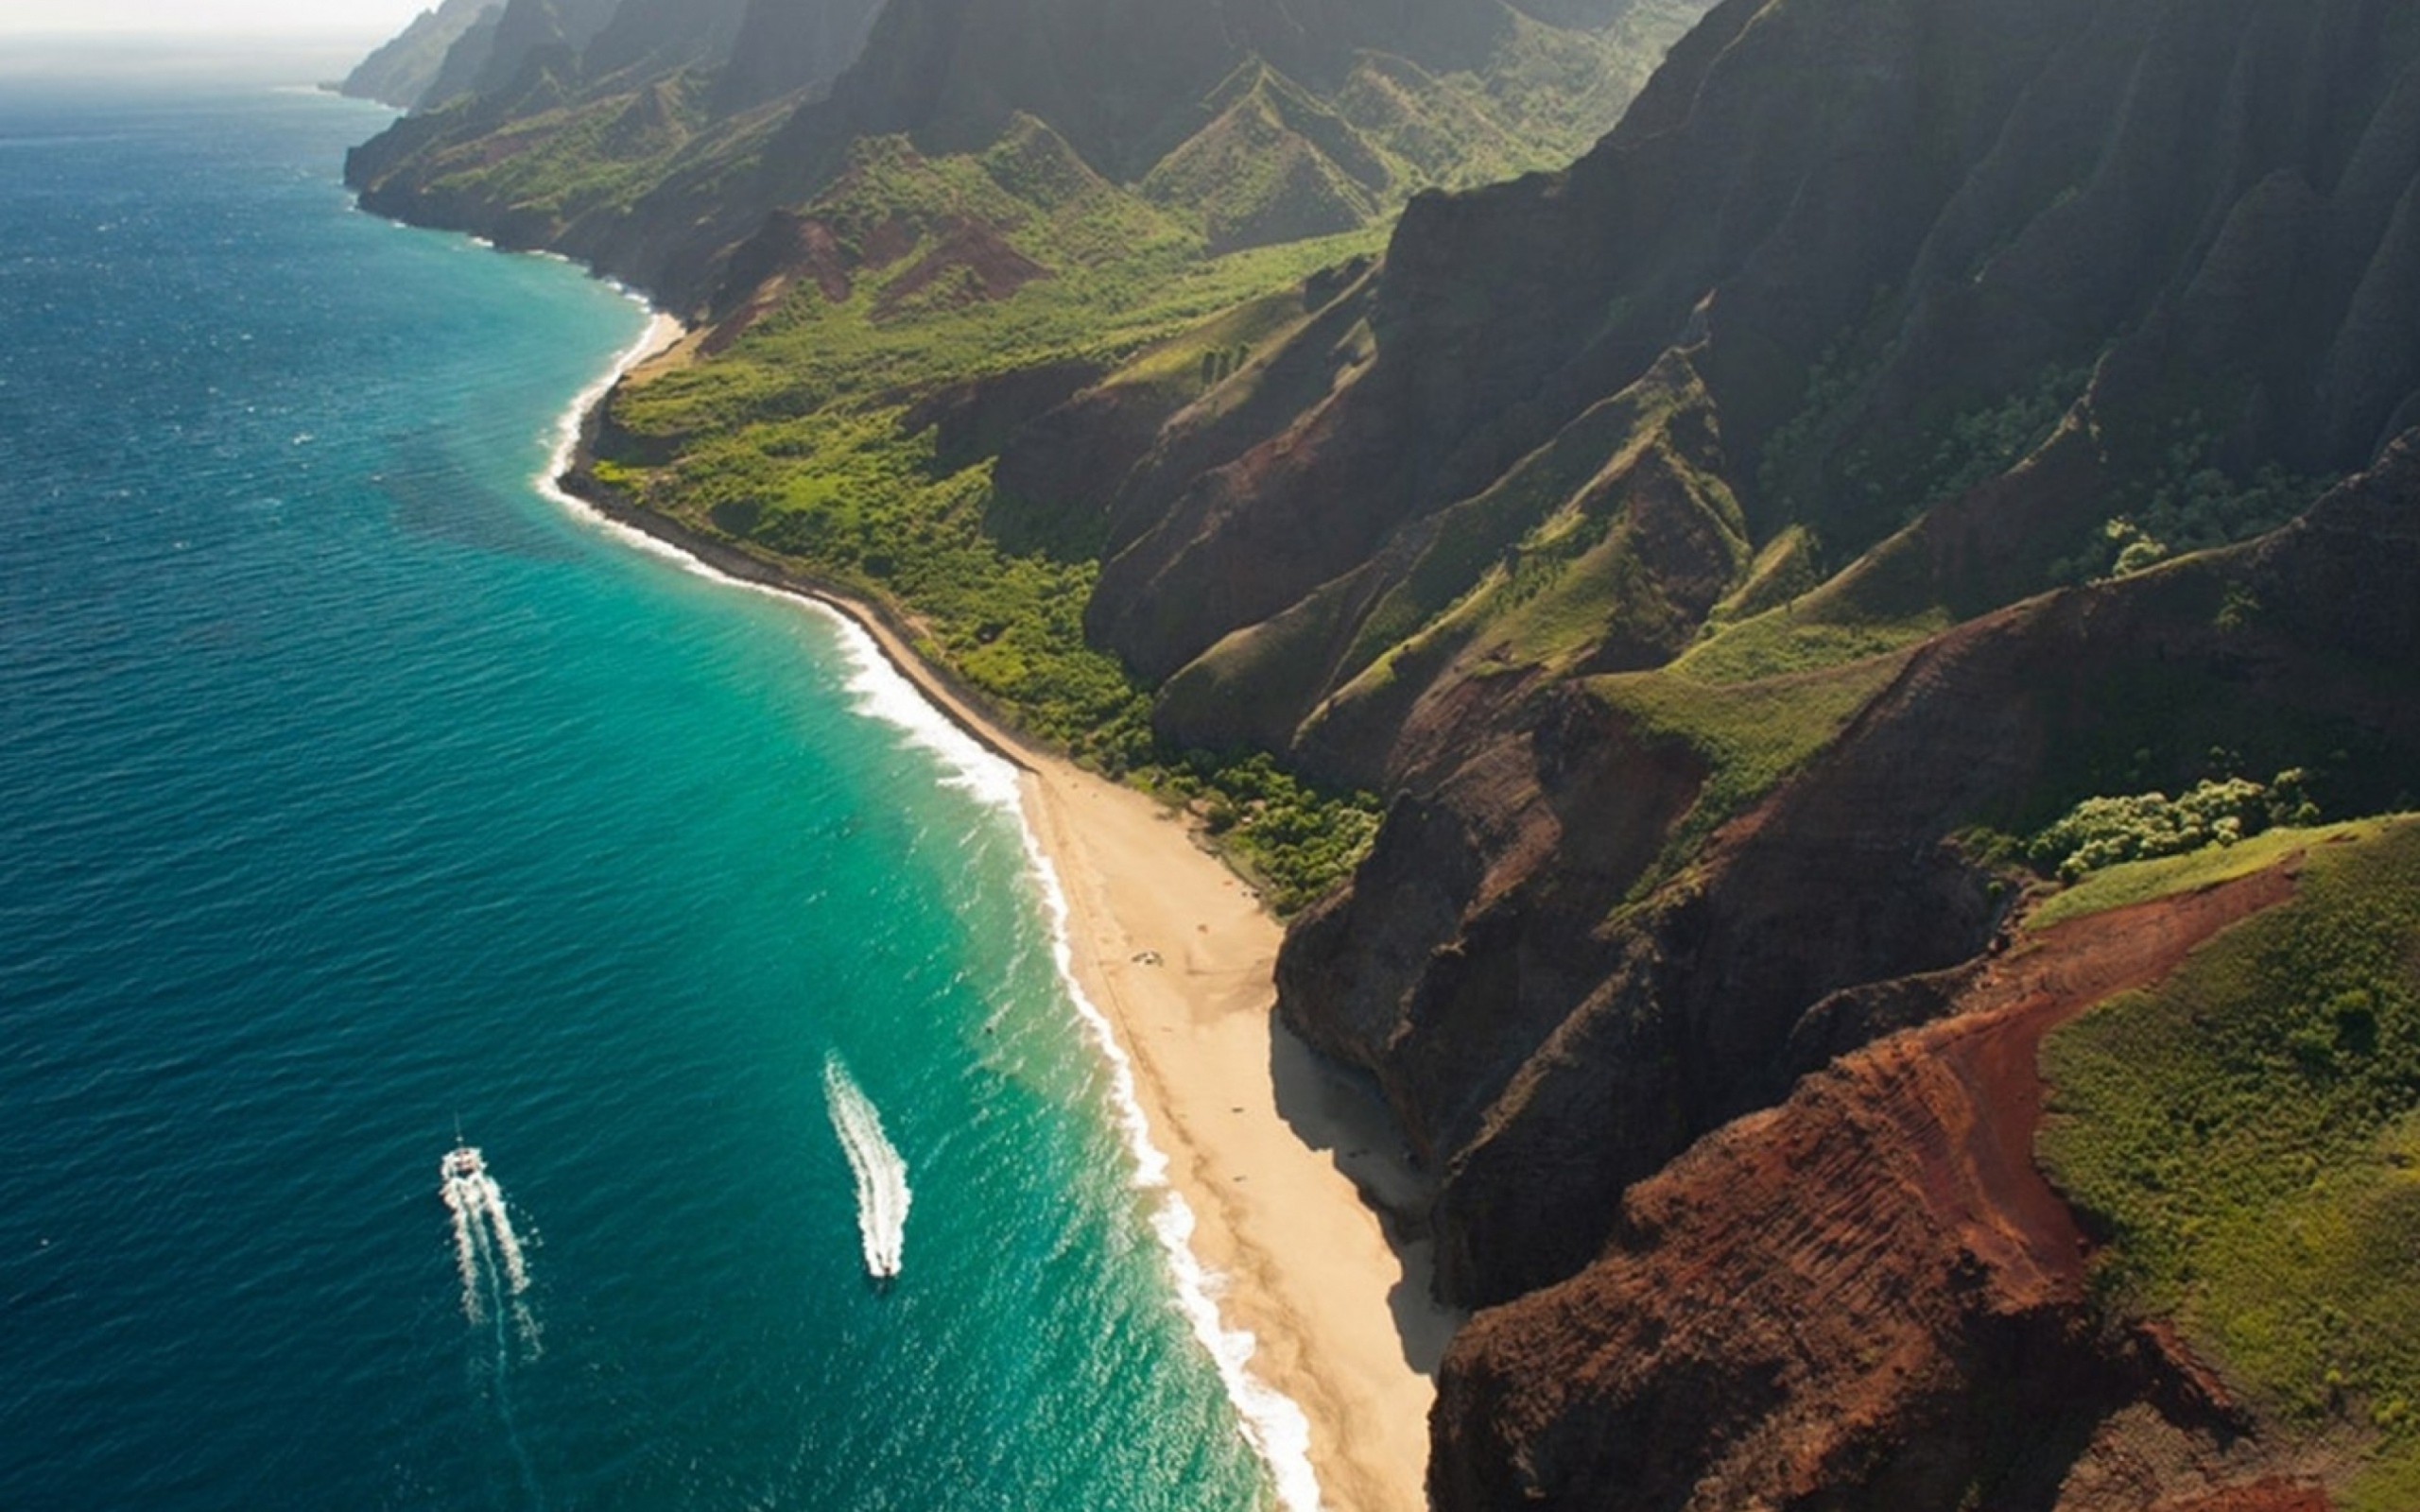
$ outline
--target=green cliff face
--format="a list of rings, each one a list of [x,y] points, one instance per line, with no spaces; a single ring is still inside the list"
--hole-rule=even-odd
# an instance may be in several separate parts
[[[2420,416],[2410,321],[2408,25],[2354,8],[2211,8],[1727,5],[1693,35],[1617,132],[1564,174],[1412,203],[1370,298],[1368,352],[1310,405],[1216,438],[1177,431],[1128,478],[1112,510],[1140,524],[1117,537],[1087,621],[1097,637],[1169,688],[1168,731],[1210,745],[1246,738],[1363,782],[1406,776],[1420,746],[1415,707],[1515,667],[1616,669],[1664,662],[1702,631],[1731,630],[1829,578],[1811,609],[1839,645],[1876,648],[2038,591],[2254,534],[2278,523]],[[1748,551],[1707,593],[1693,556],[1659,606],[1639,596],[1667,569],[1622,551],[1552,570],[1561,590],[1611,603],[1598,645],[1495,619],[1485,606],[1541,592],[1540,552],[1567,528],[1542,499],[1475,538],[1472,507],[1557,468],[1564,504],[1584,513],[1595,471],[1647,437],[1603,437],[1606,409],[1637,385],[1668,387],[1676,362],[1698,390],[1688,474],[1660,479],[1740,509]],[[1789,665],[1818,652],[1802,616],[1786,638],[1772,620],[1697,663]],[[2330,97],[2325,112],[2266,108],[2313,90]],[[1283,668],[1264,686],[1248,672],[1257,658]],[[1216,685],[1218,709],[1184,693]]]

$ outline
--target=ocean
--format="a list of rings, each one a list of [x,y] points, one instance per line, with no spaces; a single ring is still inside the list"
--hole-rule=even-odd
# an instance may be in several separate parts
[[[360,215],[337,180],[342,155],[387,113],[307,92],[186,82],[16,87],[0,102],[0,1508],[376,1508],[1204,1509],[1268,1505],[1274,1482],[1201,1326],[1201,1290],[1162,1242],[1166,1195],[1141,1180],[1114,1067],[1054,961],[1053,912],[1002,769],[952,733],[831,616],[704,576],[581,517],[538,489],[569,406],[641,333],[646,312],[578,268]],[[440,1171],[458,1140],[481,1151],[480,1170]]]

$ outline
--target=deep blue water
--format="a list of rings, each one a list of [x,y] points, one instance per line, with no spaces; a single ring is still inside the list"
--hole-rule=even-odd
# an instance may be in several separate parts
[[[534,490],[565,406],[641,329],[643,311],[573,268],[363,216],[336,181],[343,148],[383,123],[376,110],[298,92],[93,89],[0,94],[0,1500],[7,1509],[363,1507],[1226,1508],[1259,1504],[1269,1480],[1185,1316],[1118,1133],[1106,1070],[1052,968],[1046,916],[996,780],[867,710],[882,683],[823,618],[694,575],[578,519]],[[853,1177],[828,1112],[824,1068],[835,1056],[876,1108],[913,1191],[897,1282],[869,1283]],[[480,1223],[465,1278],[438,1170],[458,1125],[502,1190],[528,1280],[515,1297],[493,1227]]]

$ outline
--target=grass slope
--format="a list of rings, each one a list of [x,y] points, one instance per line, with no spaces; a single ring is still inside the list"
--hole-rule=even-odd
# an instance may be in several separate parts
[[[1632,889],[1637,899],[1686,865],[1702,844],[1723,822],[1746,811],[1835,739],[1900,672],[1908,651],[1815,670],[1740,683],[1705,682],[1672,668],[1593,679],[1587,685],[1593,694],[1624,713],[1644,737],[1685,744],[1705,765],[1708,775],[1695,804],[1675,827],[1662,858]]]
[[[1086,550],[1008,547],[989,525],[998,506],[988,456],[944,460],[931,428],[910,428],[915,400],[949,387],[1065,363],[1086,363],[1166,410],[1196,398],[1246,352],[1299,319],[1305,275],[1377,247],[1372,231],[1211,257],[1189,228],[1085,169],[1040,123],[1025,122],[983,154],[927,158],[900,137],[861,142],[846,175],[807,211],[855,263],[843,299],[803,278],[724,350],[616,392],[596,478],[686,524],[785,559],[844,590],[888,602],[919,629],[919,651],[952,669],[1018,728],[1111,772],[1136,770],[1210,814],[1282,909],[1301,905],[1351,864],[1369,830],[1366,802],[1317,796],[1277,774],[1180,767],[1150,740],[1148,689],[1081,637],[1080,613],[1098,566]],[[995,297],[973,286],[1003,257],[1042,271]]]
[[[2299,897],[2212,941],[2159,988],[2117,997],[2051,1037],[2043,1057],[2052,1092],[2039,1153],[2052,1177],[2111,1238],[2098,1264],[2102,1292],[2115,1308],[2175,1317],[2187,1339],[2274,1419],[2307,1434],[2342,1433],[2376,1447],[2345,1495],[2356,1511],[2410,1507],[2420,1489],[2420,820],[2402,818],[2265,837],[2234,849],[2111,869],[2067,894],[2050,919],[2204,883],[2292,848],[2308,852]]]

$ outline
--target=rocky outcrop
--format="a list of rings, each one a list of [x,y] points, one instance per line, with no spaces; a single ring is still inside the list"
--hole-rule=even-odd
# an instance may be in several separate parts
[[[1478,1317],[1456,1341],[1442,1371],[1431,1487],[1438,1504],[1459,1509],[1875,1506],[1920,1512],[1977,1505],[2084,1508],[2327,1506],[2325,1490],[2296,1476],[2209,1371],[2159,1326],[2113,1330],[2086,1300],[2085,1237],[2032,1160],[2043,1093],[2035,1058],[2043,1034],[2096,1001],[2162,978],[2194,945],[2292,892],[2291,865],[2201,892],[2060,925],[1973,972],[1946,1006],[1946,1021],[1885,1040],[1810,1077],[1775,1109],[1737,1121],[1628,1193],[1608,1249],[1577,1277]]]
[[[416,223],[476,232],[507,245],[560,250],[636,284],[684,311],[706,303],[721,276],[722,259],[782,202],[766,193],[755,164],[781,112],[825,89],[860,51],[880,0],[513,0],[454,45],[427,98],[441,108],[406,119],[347,155],[346,177],[369,209]],[[662,129],[639,140],[622,125],[633,109],[660,115]],[[592,180],[586,191],[563,192],[563,177]]]
[[[956,471],[981,457],[997,455],[1004,440],[1042,414],[1057,406],[1104,375],[1098,364],[1074,359],[986,378],[969,379],[922,398],[899,421],[902,429],[912,434],[930,428],[934,432],[937,459],[943,470]]]
[[[800,4],[793,0],[749,0],[741,27],[715,84],[714,106],[717,113],[730,114],[752,109],[799,90],[818,88],[838,76],[862,50],[879,7],[872,4]]]
[[[735,53],[751,7],[750,0],[615,0],[605,26],[584,43],[566,43],[578,54],[580,76],[593,87],[612,88],[617,79],[641,86],[694,67],[718,68]]]
[[[465,94],[494,96],[518,91],[534,70],[552,69],[562,75],[574,69],[579,53],[613,23],[621,0],[505,0],[493,34],[482,46],[476,70],[464,82]]]
[[[2405,200],[2418,181],[2403,121],[2420,75],[2420,37],[2377,4],[1987,4],[1980,0],[1736,0],[1708,14],[1603,145],[1566,173],[1413,202],[1380,268],[1265,366],[1317,375],[1308,404],[1180,414],[1120,482],[1089,627],[1162,684],[1162,730],[1185,741],[1255,743],[1399,795],[1359,875],[1297,921],[1280,961],[1281,1011],[1316,1044],[1374,1073],[1436,1171],[1440,1286],[1458,1302],[1495,1304],[1576,1274],[1612,1234],[1622,1193],[1723,1122],[1776,1101],[1807,1068],[1939,1010],[2000,923],[1998,880],[1949,840],[1964,825],[2038,823],[2089,793],[2191,781],[2215,745],[2256,768],[2327,760],[2347,809],[2394,802],[2420,739],[2410,707],[2412,460],[2380,430],[2414,402],[2397,357]],[[1609,671],[1668,662],[1788,531],[1816,536],[1871,618],[1971,621],[1883,662],[1804,672],[1739,696],[1791,720],[1822,688],[1865,677],[1853,710],[1761,799],[1710,829],[1705,748],[1658,725]],[[2046,598],[2053,563],[2142,497],[2187,430],[2193,466],[2369,472],[2262,545]],[[1979,472],[1949,443],[2069,363],[2066,423]],[[1743,551],[1672,550],[1680,521],[1737,522]],[[1602,558],[1584,555],[1606,520],[1649,526]],[[1735,696],[1682,676],[1672,697]]]
[[[2145,915],[2136,933],[2008,954],[2010,885],[1963,836],[1975,825],[2024,833],[2091,794],[2189,784],[2219,751],[2246,772],[2312,765],[2341,813],[2408,802],[2420,729],[2420,28],[2391,0],[1724,0],[1680,43],[1616,130],[1568,170],[1409,202],[1383,263],[1331,269],[1239,367],[1177,385],[1058,365],[897,398],[945,466],[995,458],[986,523],[995,541],[1103,561],[1085,625],[1159,689],[1158,732],[1174,746],[1260,747],[1391,799],[1358,873],[1296,920],[1278,961],[1279,1009],[1313,1045],[1373,1074],[1431,1174],[1439,1288],[1485,1313],[1456,1350],[1435,1422],[1440,1505],[2308,1508],[2313,1489],[2253,1442],[2220,1383],[2152,1327],[2103,1332],[2081,1296],[2074,1225],[2028,1162],[2030,1051],[2047,1019],[2154,968],[2213,915]],[[1405,155],[1364,152],[1386,94],[1548,15],[1469,0],[1141,6],[1100,0],[891,0],[846,72],[810,85],[703,77],[598,104],[577,56],[527,48],[508,87],[398,128],[354,160],[366,204],[583,254],[716,319],[710,352],[784,298],[987,299],[1053,272],[990,224],[835,202],[873,133],[901,174],[928,155],[1021,141],[1055,182],[1190,198],[1264,157],[1289,166],[1236,197],[1245,225],[1322,227],[1377,204]],[[663,155],[638,193],[572,213],[504,198],[456,170],[608,105]],[[2109,524],[2196,500],[2230,545],[2119,575]],[[2299,519],[2228,514],[2343,473]],[[1704,664],[1756,627],[1772,659]]]

